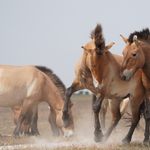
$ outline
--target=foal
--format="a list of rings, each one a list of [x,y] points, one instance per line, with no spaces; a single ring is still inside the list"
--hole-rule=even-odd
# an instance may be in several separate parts
[[[130,82],[126,82],[122,81],[119,75],[120,73],[120,68],[123,58],[120,56],[115,55],[108,51],[114,43],[111,43],[107,46],[105,46],[105,39],[103,38],[101,25],[97,25],[95,29],[91,35],[92,41],[88,42],[85,46],[81,47],[84,49],[83,54],[77,64],[75,68],[75,72],[76,76],[71,86],[67,89],[66,94],[66,98],[63,110],[63,123],[65,127],[69,126],[70,122],[70,118],[68,112],[67,114],[69,100],[72,93],[85,88],[90,90],[93,94],[97,96],[97,98],[94,103],[93,107],[95,119],[95,127],[94,136],[95,134],[94,140],[97,142],[101,141],[102,139],[107,140],[112,131],[117,124],[121,117],[120,110],[120,104],[123,99],[129,97],[130,99],[132,115],[132,124],[129,131],[127,135],[123,140],[123,143],[128,143],[131,141],[132,135],[137,124],[140,118],[139,110],[144,98],[144,91],[141,79],[141,69],[136,73]],[[112,119],[111,124],[103,138],[100,122],[99,124],[99,113],[101,106],[101,104],[104,98],[111,99],[110,104],[110,108],[112,115]]]

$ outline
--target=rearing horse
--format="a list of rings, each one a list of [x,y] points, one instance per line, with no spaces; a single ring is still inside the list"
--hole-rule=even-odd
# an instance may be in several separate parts
[[[120,110],[120,104],[123,99],[129,97],[130,99],[132,115],[132,124],[128,133],[124,139],[123,138],[123,143],[128,143],[130,142],[135,128],[138,123],[140,116],[139,110],[144,98],[144,89],[142,84],[141,75],[141,69],[136,73],[130,82],[126,82],[120,79],[120,69],[123,59],[121,56],[115,55],[108,51],[114,43],[110,43],[109,45],[105,46],[105,39],[103,38],[102,29],[101,25],[97,25],[95,29],[91,35],[92,40],[82,47],[84,49],[83,54],[76,66],[75,71],[76,76],[71,86],[67,89],[66,94],[66,98],[63,110],[63,123],[66,128],[70,123],[70,118],[68,112],[67,114],[68,108],[69,99],[72,93],[85,88],[89,89],[93,94],[97,96],[97,98],[94,102],[93,107],[95,119],[95,128],[94,135],[95,135],[94,139],[97,143],[102,140],[107,140],[112,131],[117,124],[121,117]],[[104,98],[111,99],[110,104],[110,109],[112,114],[112,118],[110,126],[104,136],[103,138],[100,122],[98,117],[102,102]]]
[[[143,31],[136,31],[130,35],[128,39],[122,36],[123,40],[125,41],[126,45],[125,49],[123,51],[123,55],[124,59],[121,70],[121,78],[125,81],[130,81],[136,73],[139,68],[141,68],[143,72],[142,75],[142,80],[146,93],[145,91],[146,103],[145,117],[146,121],[145,132],[145,136],[144,143],[147,143],[149,140],[149,130],[150,112],[150,32],[148,28],[146,29],[141,30]]]

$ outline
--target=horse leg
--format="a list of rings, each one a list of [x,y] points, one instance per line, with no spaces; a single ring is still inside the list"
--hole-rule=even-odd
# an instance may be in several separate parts
[[[75,78],[72,84],[66,91],[66,97],[63,109],[62,111],[63,113],[62,119],[63,123],[63,127],[68,128],[66,127],[70,127],[69,126],[71,122],[71,121],[70,117],[68,113],[68,109],[70,101],[70,98],[73,93],[79,90],[83,89],[83,88],[80,84],[77,78]]]
[[[118,123],[121,118],[120,109],[120,100],[109,100],[109,106],[111,113],[111,123],[108,129],[104,135],[103,141],[106,142],[109,137],[111,133]]]
[[[149,124],[150,120],[150,99],[149,101],[150,97],[148,96],[146,96],[146,107],[144,112],[145,124],[145,132],[144,137],[145,135],[144,142],[143,140],[144,145],[147,145],[149,141],[149,137],[150,131],[149,133],[149,128],[150,122]]]
[[[36,106],[35,104],[32,108],[33,115],[32,116],[31,129],[31,135],[40,135],[37,127],[38,113],[38,103]]]
[[[131,99],[130,103],[131,105],[132,117],[132,121],[131,126],[127,134],[123,140],[122,141],[123,144],[125,145],[130,143],[133,133],[140,119],[140,110],[141,108],[139,103],[137,102],[139,101],[136,101],[132,99]]]
[[[102,103],[102,104],[100,112],[100,119],[101,125],[103,130],[106,130],[105,124],[105,120],[107,109],[108,103],[108,99],[104,99]]]
[[[51,126],[52,132],[53,132],[53,136],[59,136],[60,135],[59,128],[56,123],[56,114],[52,108],[50,108],[50,112],[48,120]]]
[[[29,110],[26,115],[26,120],[24,132],[25,135],[30,135],[30,132],[29,132],[31,125],[32,120],[32,116],[33,114],[31,110]]]
[[[15,138],[19,137],[19,132],[22,124],[26,116],[27,110],[28,112],[29,107],[31,104],[31,102],[29,106],[29,99],[25,99],[23,103],[21,113],[20,113],[18,122],[15,129],[13,133],[15,137]]]
[[[93,96],[93,108],[95,121],[95,125],[93,126],[95,126],[94,137],[95,142],[99,142],[102,141],[103,136],[100,123],[99,120],[99,114],[101,106],[103,99],[101,95],[102,94],[97,94],[97,97],[96,100]]]

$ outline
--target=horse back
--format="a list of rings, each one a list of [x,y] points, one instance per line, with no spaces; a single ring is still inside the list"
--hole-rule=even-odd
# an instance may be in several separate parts
[[[44,77],[43,79],[43,74],[39,71],[33,66],[6,66],[2,65],[1,67],[0,65],[0,106],[5,107],[10,107],[22,104],[24,99],[30,97],[32,97],[37,98],[41,92],[42,84]]]

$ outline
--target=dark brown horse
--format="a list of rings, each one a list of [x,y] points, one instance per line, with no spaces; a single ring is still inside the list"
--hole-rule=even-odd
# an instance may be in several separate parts
[[[93,107],[95,119],[95,129],[94,133],[95,137],[95,141],[98,142],[102,140],[102,139],[107,140],[112,131],[117,124],[121,117],[120,110],[120,104],[123,99],[129,97],[130,99],[132,115],[132,124],[129,131],[127,135],[123,140],[123,143],[128,143],[130,142],[135,128],[138,123],[140,116],[139,110],[144,98],[144,90],[141,78],[142,72],[140,69],[130,82],[126,82],[121,80],[120,75],[120,68],[123,60],[124,59],[120,56],[115,55],[108,51],[114,43],[110,43],[109,45],[105,46],[105,39],[103,38],[101,25],[97,25],[95,29],[91,35],[92,41],[88,42],[85,46],[81,47],[84,49],[83,54],[76,66],[75,71],[76,76],[71,86],[67,89],[66,94],[66,98],[63,110],[63,123],[65,127],[68,127],[70,123],[70,118],[68,112],[67,114],[69,100],[72,93],[85,88],[90,90],[97,98],[93,103]],[[112,119],[111,124],[103,138],[103,136],[99,119],[99,113],[101,106],[101,104],[104,98],[111,99],[110,105],[110,109],[112,114]]]
[[[74,126],[71,108],[73,105],[70,100],[68,113],[70,114],[71,118],[71,122],[70,126],[66,129],[62,127],[62,111],[64,103],[65,96],[65,92],[66,88],[62,82],[53,71],[45,67],[35,66],[8,66],[0,65],[0,106],[3,107],[13,107],[17,105],[22,105],[22,109],[19,118],[19,120],[15,129],[14,132],[15,137],[19,136],[19,134],[20,128],[26,116],[28,111],[29,111],[33,112],[32,119],[31,129],[35,134],[36,132],[37,119],[36,111],[39,103],[44,101],[48,103],[51,108],[51,112],[50,121],[53,132],[57,134],[59,133],[59,127],[61,127],[64,133],[69,134],[73,134]]]
[[[144,87],[146,91],[145,95],[146,99],[146,106],[145,115],[146,121],[145,132],[145,136],[144,143],[148,142],[149,140],[149,130],[150,112],[150,32],[148,28],[147,29],[143,29],[143,30],[139,32],[137,31],[131,34],[130,35],[128,39],[122,36],[123,40],[125,41],[126,45],[125,49],[123,51],[123,55],[124,59],[121,70],[121,78],[125,81],[130,81],[132,77],[136,74],[138,69],[141,68],[143,72],[142,76],[142,80]]]

